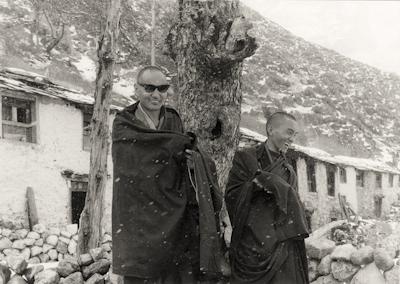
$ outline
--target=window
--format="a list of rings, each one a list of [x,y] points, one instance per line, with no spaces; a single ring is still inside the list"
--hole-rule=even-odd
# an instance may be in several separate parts
[[[389,186],[392,187],[393,187],[394,179],[394,175],[393,174],[389,174]]]
[[[326,166],[327,176],[327,183],[328,195],[331,196],[335,196],[335,177],[336,167],[332,165],[328,165]]]
[[[364,187],[364,183],[365,175],[364,171],[357,170],[356,175],[356,185],[360,187]]]
[[[307,168],[307,176],[308,188],[309,192],[316,192],[316,186],[315,169],[315,163],[313,160],[309,160],[306,162]]]
[[[88,151],[90,151],[91,147],[90,138],[91,131],[90,126],[91,124],[92,112],[87,111],[83,111],[83,150]]]
[[[375,182],[376,180],[375,184],[377,188],[382,188],[382,174],[380,173],[376,173],[375,178],[376,176]]]
[[[72,179],[71,184],[71,219],[73,224],[78,224],[79,226],[79,222],[80,216],[84,208],[85,204],[86,195],[88,187],[88,182],[82,181],[73,181]]]
[[[1,137],[7,139],[32,143],[36,143],[36,133],[35,100],[34,98],[22,98],[20,95],[16,96],[10,96],[0,95],[1,109]]]
[[[347,183],[347,174],[346,169],[341,167],[340,170],[340,182],[343,183]]]

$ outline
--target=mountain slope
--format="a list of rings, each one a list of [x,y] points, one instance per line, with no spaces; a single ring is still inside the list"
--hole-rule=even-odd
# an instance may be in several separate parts
[[[298,143],[307,146],[317,147],[332,153],[365,157],[374,157],[391,160],[391,154],[400,152],[400,114],[397,110],[400,102],[400,79],[397,75],[385,73],[377,69],[345,57],[333,51],[308,42],[292,34],[277,24],[266,19],[250,9],[243,7],[243,12],[254,24],[253,32],[260,46],[256,54],[245,62],[243,85],[242,125],[264,134],[265,117],[275,110],[282,109],[290,112],[299,118],[302,129]],[[23,0],[0,0],[0,29],[5,31],[0,34],[0,66],[19,67],[47,75],[54,80],[82,90],[88,93],[93,93],[93,81],[95,77],[96,41],[98,31],[94,28],[97,22],[91,18],[83,17],[70,19],[66,34],[49,59],[44,50],[49,27],[44,20],[40,24],[40,33],[35,35],[32,23],[33,11],[28,2]],[[115,84],[115,100],[125,105],[131,102],[129,96],[133,94],[133,79],[138,66],[149,63],[149,52],[151,12],[151,1],[138,0],[130,2],[129,7],[125,7],[122,23],[120,62],[117,66]],[[162,55],[163,41],[176,15],[175,1],[163,0],[157,12],[157,62],[166,67],[171,73],[175,73],[175,67],[170,59]],[[34,45],[35,36],[39,37],[39,45]],[[78,8],[84,10],[83,6]]]

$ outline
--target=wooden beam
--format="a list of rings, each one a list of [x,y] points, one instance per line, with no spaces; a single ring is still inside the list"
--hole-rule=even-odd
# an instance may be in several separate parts
[[[30,230],[32,230],[34,225],[38,224],[39,222],[38,214],[36,204],[34,193],[34,191],[32,187],[27,187],[27,189],[26,196],[27,200],[28,218]]]

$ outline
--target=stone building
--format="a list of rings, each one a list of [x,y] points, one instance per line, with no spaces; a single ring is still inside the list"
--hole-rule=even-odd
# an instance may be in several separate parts
[[[0,72],[0,134],[0,217],[27,225],[26,187],[33,188],[40,222],[48,226],[61,227],[67,224],[78,222],[81,210],[83,209],[87,186],[87,177],[89,170],[89,152],[90,146],[88,126],[90,122],[93,102],[93,98],[76,91],[60,86],[39,75],[15,69],[7,69]],[[369,160],[346,157],[333,156],[321,150],[305,147],[295,146],[290,152],[290,157],[296,166],[300,195],[308,210],[311,226],[315,228],[334,219],[342,218],[337,195],[344,195],[355,211],[365,217],[385,217],[388,213],[391,203],[397,200],[400,190],[399,171],[384,164]],[[105,195],[104,226],[106,231],[110,231],[112,187],[112,162],[109,157],[108,165],[109,179]],[[246,129],[242,129],[241,146],[265,141],[266,137]],[[110,127],[115,112],[118,108],[115,101],[111,111]]]
[[[87,176],[89,169],[90,146],[88,126],[90,122],[94,98],[58,85],[37,74],[14,69],[7,69],[0,72],[0,115],[1,119],[0,128],[1,137],[0,142],[0,217],[27,225],[26,187],[33,187],[39,220],[43,224],[56,227],[71,223],[76,223],[84,204],[85,194],[87,187]],[[105,197],[105,221],[110,219],[112,178],[107,185]],[[109,158],[108,169],[110,177],[112,173],[112,162]],[[113,106],[111,111],[112,117],[117,107]],[[105,227],[110,228],[108,221]]]
[[[298,188],[300,196],[310,217],[311,227],[314,229],[331,221],[343,218],[338,195],[344,196],[346,200],[357,214],[365,218],[384,218],[389,215],[392,204],[399,200],[400,192],[400,171],[384,163],[368,159],[332,155],[326,152],[315,148],[294,145],[288,152],[288,157],[292,162],[298,176]],[[241,147],[265,141],[266,137],[242,127]]]

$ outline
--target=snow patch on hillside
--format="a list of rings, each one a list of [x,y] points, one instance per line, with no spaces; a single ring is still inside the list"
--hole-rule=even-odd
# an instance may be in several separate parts
[[[297,105],[293,107],[286,107],[285,110],[287,112],[298,112],[304,114],[311,114],[313,113],[312,108],[313,107],[306,107],[299,105]]]
[[[123,96],[133,103],[133,99],[130,97],[135,93],[134,89],[134,85],[133,82],[131,82],[125,79],[120,79],[119,81],[114,83],[113,86],[113,91]]]
[[[78,70],[80,73],[82,78],[87,81],[91,82],[95,81],[96,77],[96,65],[94,61],[88,56],[86,55],[82,55],[80,59],[77,61],[72,63]]]

